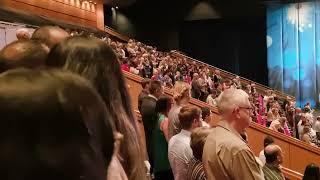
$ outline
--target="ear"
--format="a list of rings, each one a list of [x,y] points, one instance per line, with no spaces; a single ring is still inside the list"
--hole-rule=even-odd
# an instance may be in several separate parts
[[[233,111],[232,113],[234,113],[234,115],[238,118],[240,118],[240,108],[236,107]]]

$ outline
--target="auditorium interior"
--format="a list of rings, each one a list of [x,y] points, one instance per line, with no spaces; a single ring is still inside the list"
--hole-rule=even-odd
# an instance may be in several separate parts
[[[79,179],[142,180],[146,179],[187,180],[242,180],[260,179],[273,180],[320,180],[320,1],[313,0],[128,0],[0,0],[0,111],[4,121],[0,128],[0,155],[1,173],[6,180],[53,179]],[[188,137],[187,148],[183,148],[182,135]],[[200,158],[196,157],[196,151],[200,151]],[[229,142],[236,137],[237,142]],[[232,154],[227,161],[228,152]]]

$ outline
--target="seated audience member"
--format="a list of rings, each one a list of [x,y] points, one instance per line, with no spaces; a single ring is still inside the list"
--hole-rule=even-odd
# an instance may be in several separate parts
[[[65,39],[54,47],[48,55],[47,64],[52,67],[60,67],[63,69],[79,74],[89,80],[94,86],[104,101],[108,110],[110,118],[115,125],[115,130],[123,135],[123,140],[121,144],[118,157],[129,179],[140,180],[146,179],[146,175],[144,161],[146,158],[142,157],[144,151],[140,146],[141,143],[138,138],[138,128],[132,110],[129,93],[127,91],[120,65],[116,55],[112,49],[107,44],[100,40],[92,37],[75,36]],[[113,173],[118,171],[109,171]]]
[[[320,171],[319,166],[316,166],[318,165],[311,163],[313,164],[309,164],[305,169],[304,173],[303,180],[319,180],[320,178]]]
[[[182,107],[188,105],[190,98],[190,85],[184,82],[179,81],[177,82],[176,82],[173,88],[173,97],[175,101],[175,103],[173,107],[171,109],[168,115],[169,121],[168,129],[169,135],[169,139],[173,136],[179,133],[180,133],[181,130],[180,123],[178,115]]]
[[[211,92],[208,96],[206,100],[207,103],[212,106],[215,107],[217,106],[217,100],[216,99],[218,94],[217,90],[210,90]]]
[[[10,69],[21,67],[30,68],[35,69],[33,68],[38,68],[44,65],[47,57],[47,52],[43,46],[39,43],[35,41],[29,40],[23,40],[19,41],[15,41],[9,44],[3,48],[0,52],[0,72],[3,72]]]
[[[266,162],[263,168],[263,172],[264,174],[265,180],[285,180],[284,176],[281,170],[281,165],[283,161],[283,156],[281,148],[278,145],[270,144],[264,149],[264,153],[266,158]]]
[[[203,148],[207,137],[211,131],[211,129],[206,127],[201,127],[194,129],[191,134],[191,137],[190,146],[192,150],[193,154],[193,158],[190,160],[188,168],[187,180],[206,180],[205,172],[204,171],[202,161]]]
[[[16,30],[16,36],[18,40],[29,40],[31,37],[30,33],[27,28],[20,28]]]
[[[168,140],[169,142],[168,133],[168,113],[171,107],[172,101],[171,97],[165,96],[161,96],[158,100],[156,104],[155,112],[157,121],[155,127],[153,131],[153,139],[152,143],[153,149],[153,157],[154,163],[153,161],[155,179],[158,180],[172,180],[174,179],[168,158]]]
[[[43,26],[41,27],[40,27],[34,31],[31,37],[32,40],[34,40],[38,41],[48,47],[49,51],[53,46],[59,43],[63,40],[69,36],[69,34],[64,30],[57,26]]]
[[[239,89],[230,88],[221,93],[218,99],[218,109],[222,117],[222,119],[209,135],[205,144],[202,158],[204,167],[206,171],[206,175],[207,179],[217,179],[252,180],[258,180],[263,179],[259,165],[257,162],[253,153],[247,145],[245,140],[241,136],[252,120],[251,121],[252,108],[250,103],[248,94],[244,91]]]
[[[320,117],[319,115],[316,119],[316,120],[314,124],[313,128],[316,133],[320,133]]]
[[[274,141],[272,137],[270,136],[266,136],[264,140],[264,148],[269,145],[274,143]],[[263,165],[265,165],[266,161],[266,158],[264,154],[264,149],[261,151],[260,151],[259,155],[259,159],[260,159]]]
[[[12,180],[19,179],[29,180],[38,179],[55,180],[60,179],[79,180],[77,179],[92,180],[106,180],[107,170],[114,148],[114,141],[112,123],[109,119],[109,115],[101,98],[91,85],[84,79],[76,75],[70,73],[58,71],[46,71],[22,69],[16,69],[5,72],[0,75],[0,111],[2,115],[1,119],[0,134],[0,162],[2,179]]]
[[[174,180],[186,180],[187,178],[188,166],[190,161],[193,156],[192,154],[192,150],[190,146],[191,131],[200,126],[201,124],[200,120],[201,114],[201,110],[194,106],[185,106],[181,108],[179,115],[179,119],[181,127],[182,128],[180,133],[175,135],[169,140],[168,153],[169,160],[174,176]]]
[[[149,93],[150,83],[151,80],[147,78],[144,78],[141,83],[142,88],[143,88],[138,97],[138,107],[139,111],[141,111],[141,107],[142,99],[146,97],[146,95],[147,97]]]
[[[278,132],[283,133],[287,135],[290,135],[290,133],[286,127],[286,119],[285,117],[281,117],[277,119],[272,121],[270,125],[269,129],[271,129]]]
[[[202,107],[201,109],[202,113],[202,122],[201,120],[202,125],[200,126],[206,127],[210,127],[211,125],[210,126],[211,122],[211,112],[210,108],[206,107]]]
[[[153,130],[156,124],[155,113],[156,104],[158,99],[163,93],[163,88],[160,81],[151,80],[150,85],[149,91],[149,95],[142,99],[141,108],[141,114],[145,133],[146,143],[148,155],[151,164],[151,166],[153,161],[152,154],[152,144],[151,146]]]
[[[303,130],[303,132],[301,136],[301,140],[304,142],[305,142],[314,146],[316,145],[316,137],[317,139],[315,131],[311,128],[311,126],[308,122],[304,125]]]

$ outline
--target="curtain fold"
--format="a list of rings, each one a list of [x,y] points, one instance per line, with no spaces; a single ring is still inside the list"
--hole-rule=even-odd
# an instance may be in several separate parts
[[[298,106],[303,106],[306,102],[310,102],[313,107],[319,101],[320,79],[320,31],[319,27],[320,19],[320,7],[319,2],[306,2],[304,3],[288,4],[275,7],[268,7],[267,12],[267,40],[268,56],[269,86],[296,97]]]

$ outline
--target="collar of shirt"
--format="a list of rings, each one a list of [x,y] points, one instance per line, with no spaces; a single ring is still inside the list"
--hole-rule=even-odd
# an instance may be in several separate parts
[[[265,166],[272,170],[278,171],[279,172],[283,172],[281,170],[281,166],[279,166],[281,165],[277,166],[270,164],[266,163]]]
[[[182,129],[180,133],[183,135],[190,137],[191,136],[191,132],[186,130]]]
[[[154,96],[151,94],[148,95],[148,96],[155,99],[157,102],[158,99]]]
[[[241,140],[247,144],[246,142],[237,131],[230,126],[226,121],[222,120],[218,123],[218,127],[219,126],[231,132],[241,139]]]

